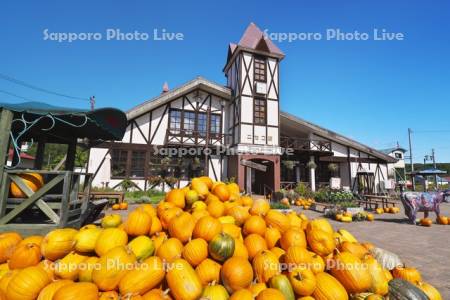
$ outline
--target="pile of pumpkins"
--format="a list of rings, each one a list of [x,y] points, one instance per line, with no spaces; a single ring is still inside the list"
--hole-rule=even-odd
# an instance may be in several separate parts
[[[365,220],[370,222],[375,220],[373,219],[375,219],[373,214],[369,213],[362,212],[358,213],[354,216],[353,215],[351,212],[342,212],[344,213],[339,213],[335,215],[335,220],[338,221],[346,223],[350,223],[351,222],[355,219],[354,218],[358,221],[363,221]]]
[[[105,216],[101,221],[101,226],[90,224],[78,230],[70,228],[56,229],[43,236],[31,236],[24,238],[14,232],[0,234],[0,300],[76,300],[112,299],[239,300],[309,300],[388,299],[403,299],[438,300],[442,298],[433,286],[422,281],[419,271],[410,267],[404,267],[398,256],[368,243],[361,243],[347,230],[335,231],[326,219],[308,219],[305,215],[292,212],[287,214],[271,209],[268,201],[240,195],[239,187],[234,183],[213,182],[209,177],[194,178],[189,186],[168,192],[164,200],[155,207],[145,203],[131,211],[125,221],[117,214]]]
[[[303,198],[299,198],[295,201],[295,205],[303,207],[305,210],[309,209],[311,206],[315,201],[314,199],[310,198],[305,199]]]
[[[383,207],[385,208],[378,207],[380,208],[376,208],[376,210],[375,210],[377,214],[389,213],[394,214],[400,213],[400,208],[398,207]]]
[[[128,203],[124,201],[122,202],[113,204],[112,206],[112,210],[127,210],[128,208]]]

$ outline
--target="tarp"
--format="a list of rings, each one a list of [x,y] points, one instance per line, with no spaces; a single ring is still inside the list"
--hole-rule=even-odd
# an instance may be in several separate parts
[[[65,107],[58,107],[38,102],[27,102],[18,104],[4,103],[0,103],[0,109],[6,109],[14,112],[14,121],[12,125],[12,134],[19,133],[27,126],[27,131],[23,135],[22,139],[25,140],[30,138],[37,139],[44,136],[49,140],[61,141],[77,138],[86,138],[92,140],[121,140],[126,130],[127,122],[125,113],[115,108],[101,108],[92,111]]]

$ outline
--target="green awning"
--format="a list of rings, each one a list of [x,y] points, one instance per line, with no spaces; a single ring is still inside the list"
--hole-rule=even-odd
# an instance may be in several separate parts
[[[90,140],[121,140],[126,130],[127,122],[125,113],[115,108],[102,108],[91,111],[64,107],[58,107],[38,102],[27,102],[18,104],[4,103],[0,103],[0,109],[5,109],[14,112],[14,119],[11,131],[15,137],[22,132],[21,140],[37,139],[44,137],[50,142],[61,142],[81,138],[86,138]]]

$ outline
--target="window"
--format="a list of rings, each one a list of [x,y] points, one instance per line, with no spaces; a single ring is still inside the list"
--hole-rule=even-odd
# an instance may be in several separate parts
[[[170,113],[170,126],[171,132],[175,134],[179,134],[181,130],[181,111],[177,110],[171,110]]]
[[[264,58],[259,58],[255,57],[254,62],[254,80],[257,81],[266,82],[266,62]]]
[[[111,171],[112,177],[125,177],[127,173],[127,169],[128,151],[124,150],[114,149],[111,152]]]
[[[131,158],[131,168],[130,173],[131,177],[144,177],[145,175],[145,156],[146,152],[144,151],[132,151]]]
[[[404,158],[403,157],[402,153],[395,153],[395,158],[400,159]]]
[[[197,129],[198,131],[201,136],[205,136],[207,131],[207,115],[204,113],[200,113],[198,114],[198,118]]]
[[[185,111],[184,113],[184,117],[183,128],[184,129],[186,134],[192,134],[195,129],[195,112],[189,112]]]
[[[217,134],[221,133],[221,116],[219,115],[213,114],[211,115],[210,126],[210,132],[213,134]]]
[[[262,99],[255,99],[254,102],[254,122],[255,124],[264,125],[266,124],[266,101]]]

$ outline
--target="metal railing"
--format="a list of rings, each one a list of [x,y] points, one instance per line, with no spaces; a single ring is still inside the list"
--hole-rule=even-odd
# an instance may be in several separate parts
[[[295,150],[314,151],[327,152],[331,152],[332,150],[331,142],[322,140],[313,140],[301,138],[290,137],[284,136],[280,136],[280,146],[284,148],[291,148]]]

